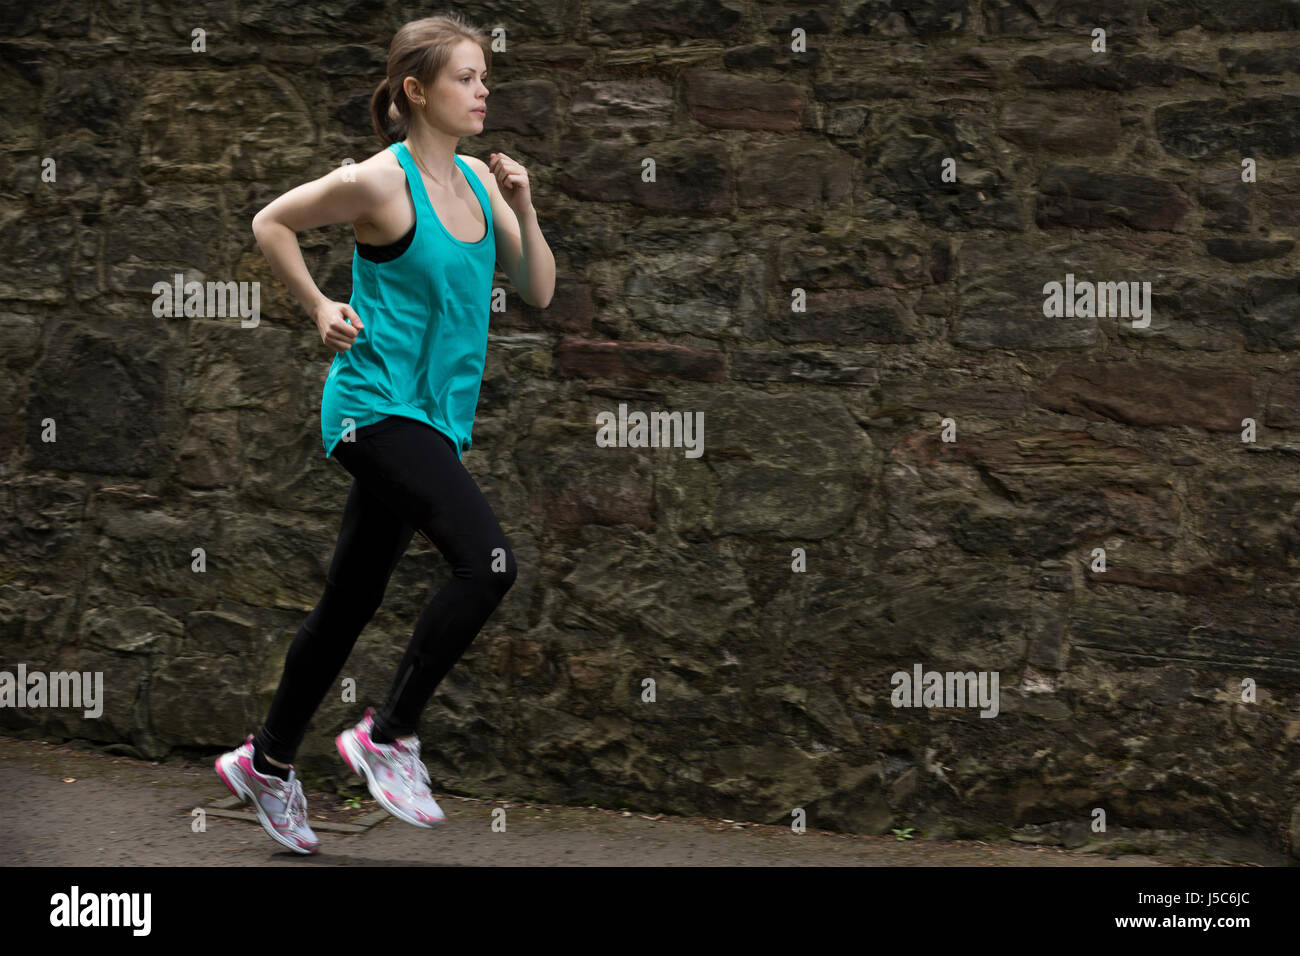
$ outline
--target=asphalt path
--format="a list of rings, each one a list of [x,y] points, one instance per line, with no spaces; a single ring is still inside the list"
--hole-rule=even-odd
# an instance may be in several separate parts
[[[714,819],[672,817],[614,810],[478,800],[435,792],[448,820],[435,830],[416,828],[388,816],[359,834],[316,829],[322,847],[312,856],[297,855],[273,842],[257,823],[206,814],[204,829],[196,833],[194,808],[209,808],[231,796],[206,760],[155,764],[71,746],[0,736],[0,866],[321,866],[432,865],[801,866],[1189,866],[1224,862],[1139,855],[1112,855],[1006,842],[913,840],[900,841],[893,836],[863,836]],[[341,821],[375,810],[367,795],[363,809],[349,812],[340,795],[307,791],[309,821],[315,824],[322,814]]]

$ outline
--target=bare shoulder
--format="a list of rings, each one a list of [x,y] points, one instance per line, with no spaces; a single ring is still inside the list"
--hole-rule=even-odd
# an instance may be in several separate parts
[[[401,164],[393,150],[389,147],[385,147],[371,155],[367,160],[369,162],[376,162],[386,167],[394,169],[402,169]]]
[[[409,216],[406,212],[406,174],[400,162],[392,150],[385,148],[375,153],[355,165],[354,180],[364,189],[366,214],[353,221],[358,241],[376,243],[386,241],[380,237],[388,235],[404,217],[409,225]]]
[[[405,172],[400,162],[391,149],[385,148],[368,157],[359,164],[359,171],[374,174],[373,178],[376,183],[385,193],[400,189],[405,180]]]
[[[476,172],[483,183],[490,193],[492,192],[492,186],[495,182],[495,177],[493,176],[489,167],[485,162],[473,156],[462,154],[457,154],[461,160],[467,163]]]

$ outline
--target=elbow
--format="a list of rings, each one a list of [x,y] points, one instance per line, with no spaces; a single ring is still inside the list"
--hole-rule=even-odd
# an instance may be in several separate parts
[[[255,215],[252,220],[251,227],[254,236],[260,238],[260,234],[273,221],[266,214],[265,208]]]

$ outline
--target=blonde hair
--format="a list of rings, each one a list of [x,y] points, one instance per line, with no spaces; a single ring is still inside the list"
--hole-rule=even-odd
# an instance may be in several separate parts
[[[373,129],[383,145],[387,146],[407,136],[411,123],[411,105],[403,88],[405,77],[413,76],[426,86],[432,86],[438,74],[447,63],[454,49],[467,39],[477,43],[483,51],[486,65],[491,66],[490,44],[486,34],[453,12],[409,21],[398,30],[390,44],[386,78],[380,82],[372,95],[370,109]]]

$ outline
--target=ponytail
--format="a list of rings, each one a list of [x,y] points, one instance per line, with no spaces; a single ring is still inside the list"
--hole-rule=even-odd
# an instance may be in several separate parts
[[[375,133],[386,146],[405,137],[409,126],[409,116],[403,107],[407,106],[405,95],[400,95],[401,106],[391,98],[389,82],[386,78],[379,83],[372,95],[370,109],[372,124]]]

